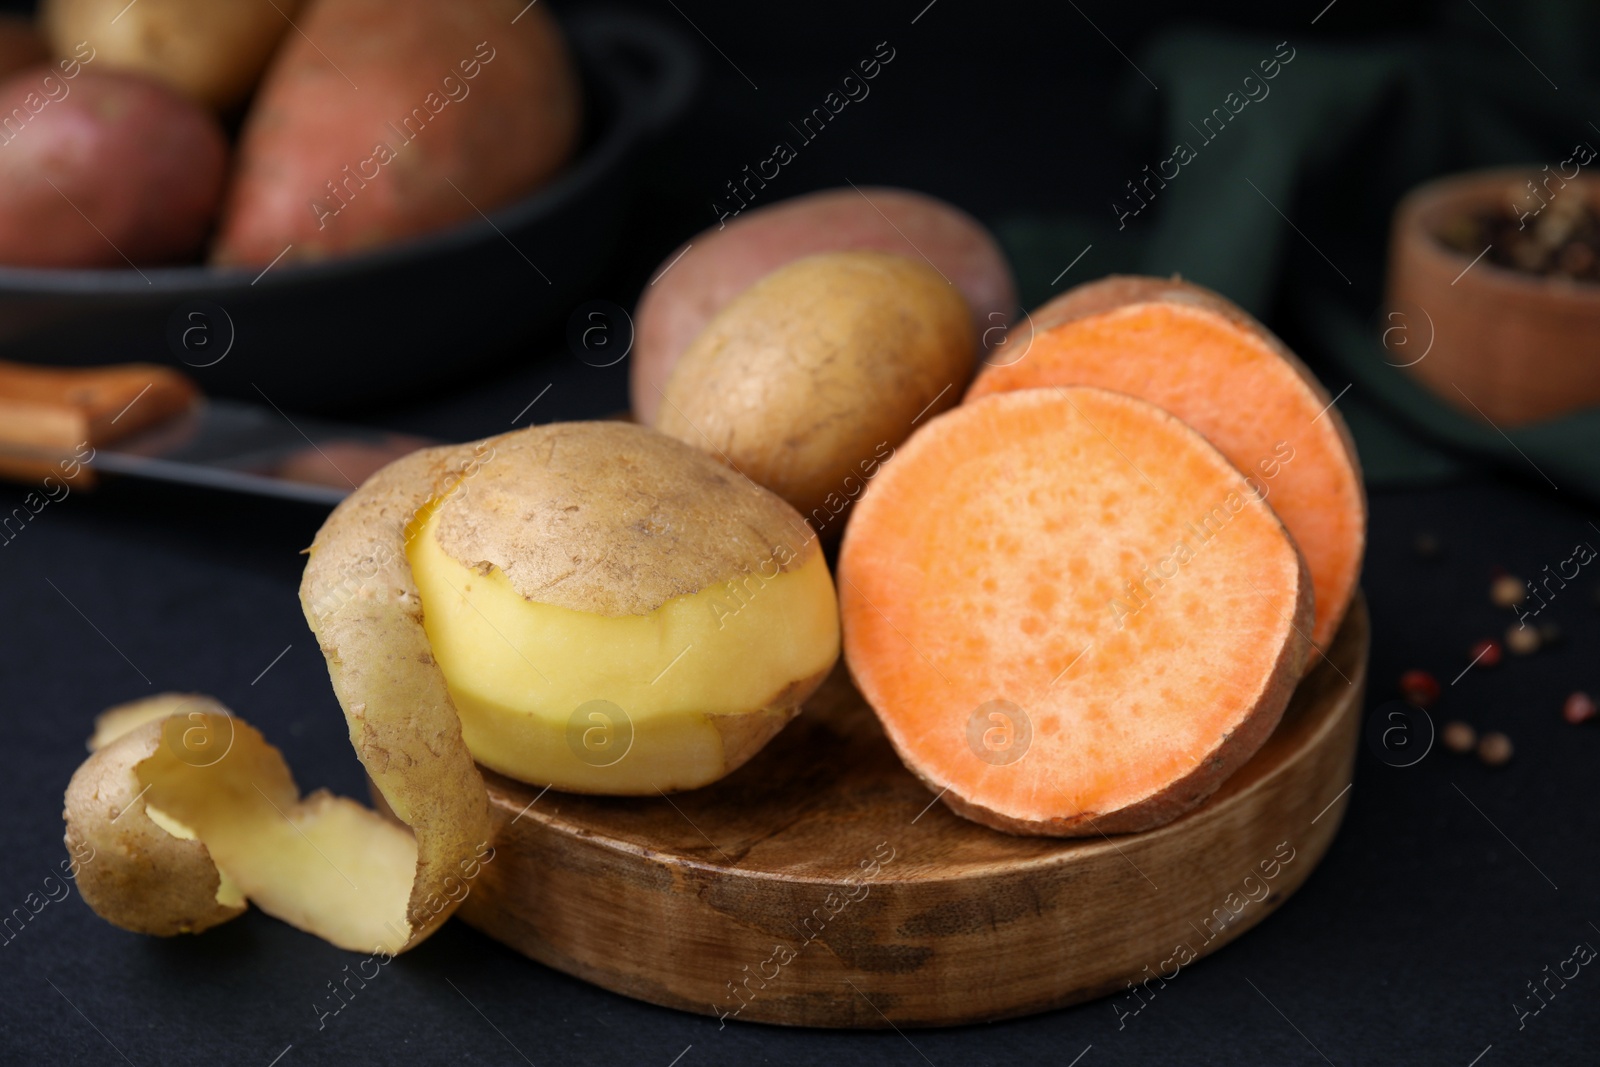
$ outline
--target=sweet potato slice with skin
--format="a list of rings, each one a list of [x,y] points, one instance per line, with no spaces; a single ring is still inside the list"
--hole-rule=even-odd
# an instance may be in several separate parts
[[[1073,836],[1139,831],[1168,822],[1201,802],[1258,749],[1279,721],[1308,656],[1313,600],[1306,564],[1279,520],[1221,453],[1171,414],[1134,397],[1093,388],[1020,390],[970,402],[926,424],[870,482],[845,533],[838,567],[845,654],[852,675],[905,763],[955,811],[977,822],[1015,833]]]
[[[1321,648],[1332,642],[1357,587],[1365,543],[1366,505],[1354,443],[1330,396],[1304,364],[1268,330],[1235,305],[1209,290],[1174,279],[1115,276],[1072,289],[1032,312],[1032,342],[1015,362],[985,368],[968,392],[969,400],[1009,390],[1047,386],[1092,385],[1138,396],[1170,411],[1203,434],[1265,494],[1307,559],[1316,596],[1316,619],[1310,635]]]

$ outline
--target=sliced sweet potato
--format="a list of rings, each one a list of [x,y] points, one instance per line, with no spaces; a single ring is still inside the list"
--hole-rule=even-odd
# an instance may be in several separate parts
[[[852,675],[904,761],[956,812],[986,825],[1017,833],[1075,836],[1141,830],[1168,822],[1201,802],[1262,745],[1282,715],[1309,651],[1312,593],[1305,562],[1278,518],[1219,451],[1172,415],[1142,400],[1092,387],[1014,391],[969,402],[935,419],[910,438],[867,488],[845,533],[838,567],[845,654]]]
[[[1274,508],[1307,559],[1315,591],[1316,617],[1310,636],[1325,648],[1337,631],[1358,584],[1365,542],[1366,504],[1354,443],[1330,396],[1311,372],[1268,330],[1235,305],[1209,290],[1174,279],[1114,276],[1070,290],[1034,312],[1032,341],[1017,361],[985,368],[969,390],[968,400],[1003,391],[1044,386],[1092,385],[1138,396],[1168,410],[1201,432],[1237,466]]]

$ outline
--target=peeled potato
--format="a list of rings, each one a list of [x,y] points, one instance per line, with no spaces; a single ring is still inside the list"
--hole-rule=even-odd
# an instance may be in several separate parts
[[[773,272],[732,301],[700,334],[673,370],[654,420],[657,429],[707,451],[790,502],[820,532],[831,536],[841,527],[843,511],[914,427],[956,403],[974,369],[977,340],[966,303],[957,289],[926,264],[894,255],[860,251],[809,256]]]
[[[713,317],[760,278],[796,259],[828,252],[862,250],[887,252],[929,263],[959,289],[969,304],[976,331],[986,346],[998,342],[1018,303],[1011,271],[994,237],[979,221],[945,201],[912,190],[867,186],[823,190],[753,209],[699,233],[670,255],[640,297],[630,368],[633,413],[640,422],[651,423],[675,364]]]
[[[139,72],[160,80],[210,108],[224,111],[246,99],[301,6],[301,0],[141,0],[133,5],[124,0],[44,0],[40,8],[40,20],[57,55],[67,56],[79,42],[91,42],[103,67]]]
[[[336,509],[313,543],[300,594],[365,770],[395,820],[321,791],[302,798],[279,752],[208,696],[170,693],[114,708],[98,718],[89,756],[68,785],[64,816],[81,892],[96,913],[123,928],[159,936],[200,931],[241,914],[247,903],[343,948],[393,955],[414,946],[450,917],[492,855],[486,786],[474,761],[537,784],[588,792],[648,795],[704,785],[742,764],[793,717],[839,657],[839,624],[833,584],[815,535],[781,500],[688,446],[634,424],[599,422],[534,427],[481,442],[416,452],[380,470]]]
[[[635,424],[600,422],[539,426],[479,443],[420,451],[381,470],[335,511],[313,545],[301,597],[356,735],[423,704],[430,718],[456,723],[477,763],[524,781],[585,793],[650,794],[703,786],[741,765],[787,723],[836,662],[839,638],[835,590],[815,537],[785,503],[696,450]],[[405,783],[415,751],[407,760],[363,761],[390,801],[426,802]]]

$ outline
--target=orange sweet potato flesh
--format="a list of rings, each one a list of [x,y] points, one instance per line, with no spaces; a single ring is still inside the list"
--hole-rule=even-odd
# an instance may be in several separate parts
[[[1135,395],[1162,406],[1201,432],[1246,475],[1279,515],[1309,562],[1315,592],[1316,618],[1310,634],[1319,647],[1328,647],[1357,589],[1365,543],[1366,503],[1354,443],[1330,396],[1309,370],[1271,333],[1236,306],[1209,290],[1176,280],[1115,276],[1071,290],[1033,312],[1032,343],[1022,342],[1025,355],[1008,364],[986,367],[968,392],[969,400],[1009,390],[1046,386],[1091,385]]]
[[[1082,387],[1014,391],[966,403],[918,430],[869,484],[845,533],[837,570],[845,653],[851,674],[905,763],[958,814],[1013,833],[1077,836],[1139,831],[1166,823],[1199,804],[1260,747],[1277,724],[1305,665],[1313,600],[1304,560],[1276,516],[1221,453],[1171,414],[1126,394]]]

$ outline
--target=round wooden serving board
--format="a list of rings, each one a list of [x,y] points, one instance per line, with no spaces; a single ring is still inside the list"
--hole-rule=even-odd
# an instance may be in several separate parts
[[[488,773],[497,849],[459,913],[475,927],[542,963],[625,995],[671,1007],[749,1021],[828,1027],[933,1026],[983,1021],[1045,1010],[1166,978],[1263,920],[1303,883],[1328,848],[1345,811],[1359,730],[1370,633],[1366,605],[1358,599],[1333,646],[1301,684],[1280,725],[1261,751],[1202,807],[1165,827],[1139,834],[1071,840],[1009,836],[956,817],[904,768],[841,668],[782,734],[740,770],[712,786],[667,798],[604,798],[546,792]]]

